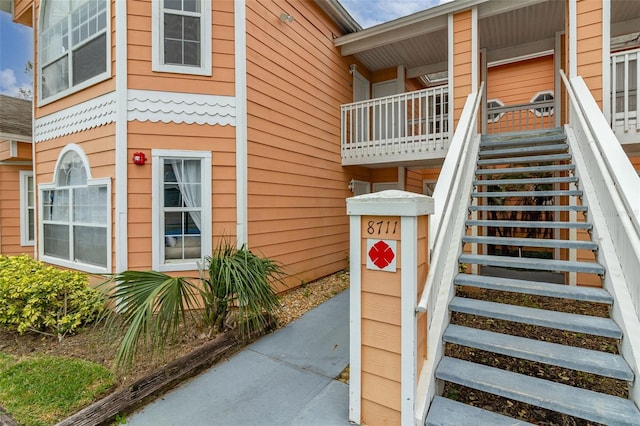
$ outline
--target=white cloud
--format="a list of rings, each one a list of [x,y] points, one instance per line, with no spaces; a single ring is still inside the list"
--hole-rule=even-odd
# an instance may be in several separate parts
[[[399,0],[395,1],[381,0],[340,0],[342,5],[347,9],[361,26],[365,28],[372,26],[427,9],[450,0]]]
[[[30,90],[31,88],[30,84],[18,82],[15,73],[13,69],[8,68],[0,71],[0,94],[9,96],[16,97],[21,89]]]

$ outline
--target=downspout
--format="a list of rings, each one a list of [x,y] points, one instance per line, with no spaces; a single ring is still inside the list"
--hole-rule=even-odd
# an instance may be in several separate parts
[[[234,28],[235,50],[235,91],[236,113],[236,226],[236,236],[238,248],[248,243],[248,195],[247,138],[247,96],[246,63],[246,7],[245,0],[234,0]]]

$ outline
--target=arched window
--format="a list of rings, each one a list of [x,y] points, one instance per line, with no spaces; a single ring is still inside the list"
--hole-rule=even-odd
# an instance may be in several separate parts
[[[110,61],[108,0],[44,0],[41,7],[39,44],[40,50],[39,62],[40,68],[40,99],[45,102],[56,99],[109,77],[108,65]]]
[[[63,266],[94,272],[106,272],[110,264],[110,239],[109,234],[110,200],[110,179],[91,179],[88,163],[82,151],[76,145],[69,145],[61,152],[54,174],[54,184],[40,186],[41,206],[41,225],[40,252],[42,260]]]
[[[533,98],[532,96],[531,103],[541,102],[541,103],[555,100],[554,99],[554,93],[550,91],[538,92]],[[543,106],[531,109],[531,111],[538,117],[548,116],[553,115],[554,111],[554,107],[550,105],[546,105],[548,106]]]

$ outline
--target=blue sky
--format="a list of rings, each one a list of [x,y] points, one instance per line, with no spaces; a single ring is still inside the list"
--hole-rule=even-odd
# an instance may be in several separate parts
[[[20,88],[26,88],[31,87],[31,81],[24,71],[27,61],[32,60],[33,38],[33,33],[32,29],[23,25],[13,23],[10,14],[0,11],[0,94],[15,96]],[[436,5],[447,0],[340,0],[343,5],[361,25],[365,28],[419,11]]]

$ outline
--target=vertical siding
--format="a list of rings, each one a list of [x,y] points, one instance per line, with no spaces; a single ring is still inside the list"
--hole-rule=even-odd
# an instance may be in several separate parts
[[[212,151],[211,193],[212,201],[212,211],[208,216],[212,223],[213,247],[220,236],[235,237],[236,212],[235,169],[235,128],[228,126],[205,126],[185,124],[141,122],[134,121],[129,123],[128,150],[128,212],[129,222],[128,226],[129,246],[128,262],[130,269],[150,269],[152,262],[152,207],[151,196],[152,188],[151,163],[141,166],[134,165],[130,160],[134,152],[141,151],[150,159],[152,149],[171,149],[203,151]]]
[[[351,176],[341,167],[340,148],[340,104],[350,102],[352,97],[351,77],[348,73],[350,58],[342,58],[333,44],[333,36],[340,34],[315,3],[261,0],[247,2],[248,177],[248,191],[249,245],[266,255],[277,259],[287,266],[286,270],[291,276],[288,284],[297,285],[344,268],[348,247],[348,223],[345,211],[345,198],[352,195],[347,186]],[[282,23],[278,17],[284,12],[295,17],[292,23]]]
[[[24,166],[3,164],[5,165],[0,165],[0,186],[2,189],[2,195],[0,198],[0,254],[5,255],[17,255],[23,253],[33,254],[33,246],[21,246],[20,229],[20,170],[31,170],[31,166]]]
[[[602,90],[602,2],[591,0],[577,0],[577,73],[583,77],[584,81],[601,108],[603,99]]]
[[[230,1],[211,1],[212,17],[211,22],[212,76],[205,76],[159,72],[152,71],[152,2],[148,0],[129,0],[127,5],[128,21],[128,30],[127,37],[129,46],[128,53],[128,88],[133,89],[182,92],[231,96],[235,95],[234,82],[234,3]]]
[[[453,27],[454,59],[453,57],[454,83],[453,109],[454,117],[454,129],[460,117],[467,96],[471,93],[472,83],[472,10],[467,10],[453,15]]]

